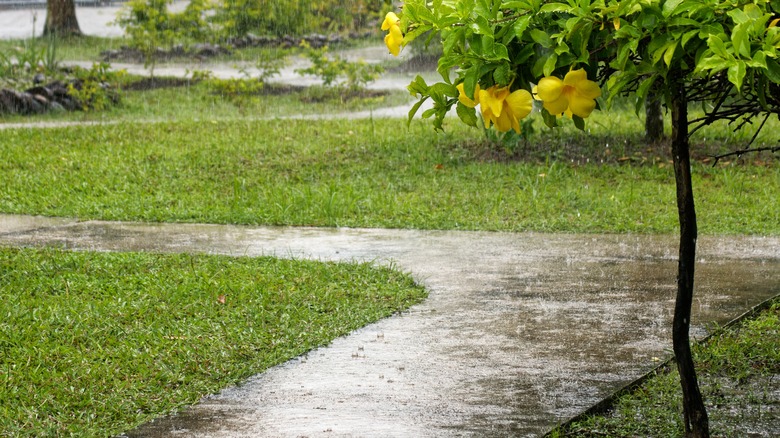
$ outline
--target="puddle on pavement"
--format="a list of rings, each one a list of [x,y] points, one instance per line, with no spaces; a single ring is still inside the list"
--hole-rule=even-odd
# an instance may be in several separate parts
[[[309,354],[273,368],[237,387],[229,388],[174,416],[163,418],[128,433],[131,437],[368,436],[404,437],[491,436],[537,436],[582,411],[649,370],[669,356],[671,319],[675,292],[676,239],[670,236],[567,235],[391,230],[288,228],[88,222],[0,234],[0,244],[53,245],[72,249],[195,252],[234,255],[270,255],[331,260],[366,260],[391,264],[409,272],[430,289],[430,298],[407,313],[372,324]],[[692,337],[702,338],[713,321],[723,323],[765,299],[780,293],[780,238],[745,237],[700,238]]]

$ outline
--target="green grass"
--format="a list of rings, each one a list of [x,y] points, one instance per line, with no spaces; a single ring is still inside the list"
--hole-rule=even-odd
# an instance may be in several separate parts
[[[123,45],[128,45],[127,39],[119,38],[111,38],[88,36],[83,36],[79,37],[70,37],[61,39],[56,42],[56,51],[57,59],[97,61],[100,59],[100,53],[105,50],[114,49],[118,49]],[[7,53],[15,51],[19,49],[26,50],[33,48],[37,48],[37,50],[44,50],[49,44],[48,38],[37,37],[39,38],[9,39],[0,39],[0,53]],[[43,26],[42,22],[39,26]]]
[[[780,300],[775,300],[775,304],[757,316],[722,332],[707,342],[694,346],[694,354],[700,386],[707,406],[712,436],[725,437],[742,437],[758,430],[763,430],[773,436],[780,432],[777,421],[780,396],[777,390],[777,378],[780,373],[780,317]],[[662,438],[683,436],[681,408],[682,400],[676,368],[666,373],[656,375],[631,394],[621,397],[609,413],[588,418],[573,424],[565,431],[554,431],[552,436],[580,437],[627,436],[657,437]]]
[[[330,341],[335,338],[422,300],[425,292],[404,274],[366,264],[341,264],[256,258],[132,253],[115,254],[0,248],[0,436],[110,436],[180,407],[196,402],[199,398]]]
[[[380,119],[351,121],[244,120],[161,123],[123,123],[112,125],[47,129],[6,129],[0,139],[0,212],[120,220],[440,229],[472,229],[517,231],[674,233],[677,229],[673,177],[667,156],[619,133],[566,134],[566,132],[538,135],[540,143],[526,146],[531,161],[497,160],[485,146],[480,133],[452,123],[445,134],[435,134],[427,123],[415,122],[408,129],[401,120]],[[693,170],[701,233],[779,234],[780,226],[780,166],[734,164],[723,166],[695,165]],[[567,154],[606,157],[608,165],[570,163]],[[630,158],[619,163],[613,157]]]

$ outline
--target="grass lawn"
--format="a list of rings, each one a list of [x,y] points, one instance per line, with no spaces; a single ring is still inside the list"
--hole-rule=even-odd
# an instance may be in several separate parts
[[[776,299],[772,306],[758,315],[716,335],[706,342],[693,347],[699,382],[709,415],[712,436],[725,437],[748,437],[758,429],[773,436],[780,434],[780,395],[776,386],[780,368],[780,301]],[[656,375],[635,391],[620,398],[608,413],[587,418],[569,425],[567,429],[554,431],[551,437],[656,437],[661,438],[683,436],[682,412],[682,397],[676,367]]]
[[[117,254],[0,248],[0,436],[113,436],[137,424],[197,401],[201,397],[230,385],[420,301],[426,294],[406,274],[365,264],[327,263],[256,258],[126,253]]]
[[[414,122],[408,129],[404,121],[391,119],[312,121],[238,119],[118,124],[50,129],[7,129],[0,140],[0,212],[85,218],[90,219],[436,229],[471,229],[519,231],[676,233],[677,226],[672,170],[665,149],[648,148],[634,135],[603,131],[589,135],[572,132],[541,133],[521,150],[529,159],[514,160],[487,146],[480,131],[464,128],[453,122],[445,134],[436,134],[425,122]],[[780,234],[780,168],[770,160],[763,164],[695,165],[693,170],[701,233]]]

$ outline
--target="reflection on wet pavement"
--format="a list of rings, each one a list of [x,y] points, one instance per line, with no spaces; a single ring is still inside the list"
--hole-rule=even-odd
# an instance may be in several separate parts
[[[650,369],[670,352],[670,324],[675,292],[676,239],[670,236],[593,235],[356,229],[266,228],[213,225],[80,222],[0,216],[0,244],[56,246],[81,250],[189,252],[235,255],[270,255],[331,260],[366,260],[393,265],[411,273],[430,290],[429,300],[405,313],[379,322],[253,378],[241,386],[224,390],[175,416],[163,418],[127,433],[129,437],[185,436],[235,437],[240,436],[538,436],[557,423],[578,413]],[[710,322],[724,322],[780,291],[780,238],[755,237],[704,237],[700,239],[692,337],[703,337]]]

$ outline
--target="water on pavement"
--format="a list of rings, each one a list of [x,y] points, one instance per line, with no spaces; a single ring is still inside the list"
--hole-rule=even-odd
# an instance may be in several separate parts
[[[430,290],[430,299],[407,312],[369,326],[213,396],[175,416],[163,418],[125,434],[130,437],[196,436],[225,437],[283,436],[538,436],[560,421],[577,414],[650,369],[669,354],[671,320],[675,291],[676,239],[670,236],[596,235],[356,229],[277,228],[206,225],[73,222],[0,216],[0,244],[51,245],[79,250],[189,252],[236,255],[270,255],[331,260],[366,260],[393,265],[411,273]],[[702,338],[711,322],[724,322],[780,291],[780,238],[707,236],[700,238],[692,336]]]

